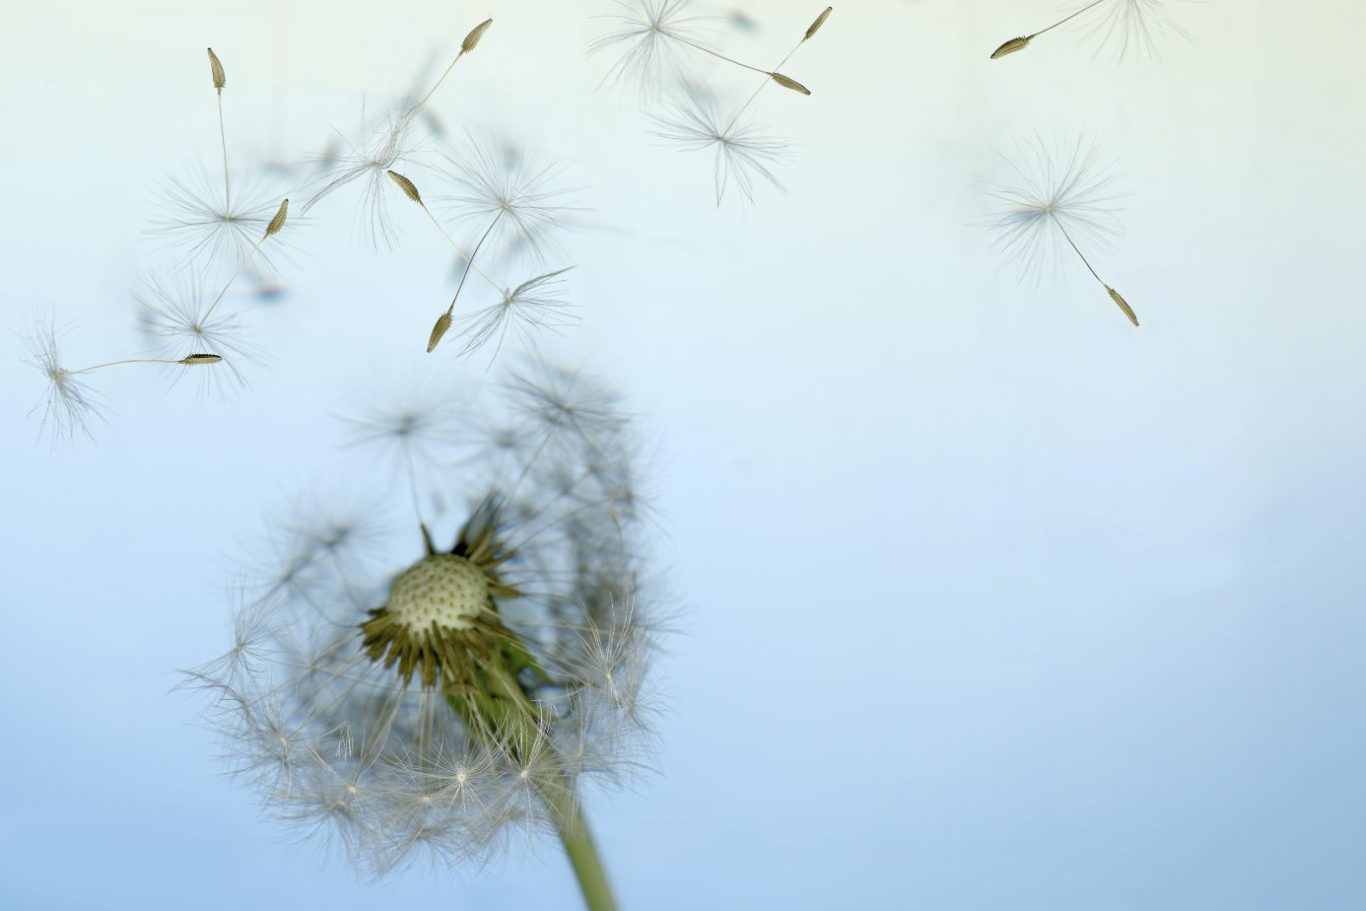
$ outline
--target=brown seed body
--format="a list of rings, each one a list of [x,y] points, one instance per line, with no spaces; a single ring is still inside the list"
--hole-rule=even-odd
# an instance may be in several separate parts
[[[832,12],[832,7],[827,6],[818,16],[807,30],[803,40],[810,40],[821,27]]]
[[[423,204],[418,189],[412,181],[405,176],[389,169],[387,172],[390,177],[410,199],[420,205]]]
[[[484,34],[492,24],[493,20],[490,18],[481,23],[468,33],[461,45],[461,53],[469,53],[474,50]]]
[[[1127,317],[1135,327],[1139,326],[1139,322],[1135,312],[1120,294],[1119,292],[1112,288],[1106,286],[1106,290],[1111,298]]]
[[[178,363],[185,365],[200,365],[215,364],[222,361],[222,357],[216,354],[204,353],[193,353],[181,359]]]
[[[452,324],[452,316],[450,311],[446,311],[436,322],[432,330],[426,352],[431,353],[440,342],[442,338]]]
[[[772,80],[781,86],[808,96],[811,95],[810,90],[800,83],[778,72],[774,72],[770,74]]]
[[[265,237],[269,237],[280,231],[287,219],[289,201],[286,197],[282,202],[279,208],[268,224],[265,231]]]
[[[208,48],[207,52],[211,66],[211,72],[214,87],[220,95],[226,83],[226,78],[225,71],[218,57],[215,53],[212,48]]]
[[[1014,38],[1004,43],[991,54],[990,59],[996,59],[1021,50],[1027,47],[1032,39],[1032,36]]]

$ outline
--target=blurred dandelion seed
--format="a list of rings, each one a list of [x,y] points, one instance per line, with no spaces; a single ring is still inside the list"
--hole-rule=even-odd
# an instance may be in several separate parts
[[[617,30],[600,37],[590,45],[590,53],[620,44],[626,47],[625,53],[609,70],[604,83],[634,76],[648,93],[650,86],[662,77],[682,78],[684,69],[670,52],[678,50],[669,46],[671,42],[742,69],[761,74],[784,87],[806,95],[812,94],[801,83],[778,71],[782,65],[771,70],[745,63],[720,52],[706,42],[692,28],[700,19],[683,15],[691,4],[691,0],[622,0],[618,4],[626,13],[604,17],[617,23]],[[822,25],[826,12],[808,30],[808,38]]]
[[[1120,222],[1111,208],[1116,198],[1108,192],[1113,179],[1101,161],[1097,145],[1079,138],[1072,143],[1051,148],[1038,138],[1019,145],[1016,156],[1005,161],[1015,180],[1010,185],[994,186],[987,192],[999,205],[988,226],[994,232],[997,251],[1020,262],[1021,279],[1036,279],[1044,260],[1057,260],[1058,254],[1070,248],[1130,321],[1137,327],[1138,319],[1126,301],[1098,274],[1078,244],[1107,244],[1110,237],[1120,232]]]
[[[756,184],[766,182],[780,190],[784,188],[771,168],[784,158],[789,148],[785,141],[763,134],[750,118],[722,117],[714,100],[699,89],[689,88],[675,97],[674,108],[670,115],[652,115],[650,119],[655,135],[684,151],[700,151],[710,149],[714,151],[715,204],[720,205],[728,188],[734,185],[746,199],[753,203]]]
[[[344,537],[330,556],[306,524],[285,530],[283,560],[272,560],[259,594],[240,606],[229,653],[186,675],[186,685],[213,700],[207,717],[225,739],[235,771],[253,781],[271,813],[307,835],[333,839],[367,873],[382,874],[424,855],[438,861],[482,861],[509,844],[513,830],[558,834],[591,909],[615,908],[605,872],[582,814],[583,787],[591,780],[614,783],[645,766],[651,718],[647,670],[656,646],[635,519],[611,506],[633,479],[627,456],[635,451],[631,427],[614,393],[578,374],[544,367],[505,386],[506,415],[517,428],[513,449],[491,446],[461,471],[470,507],[449,548],[423,524],[396,541]],[[376,431],[391,440],[393,427],[385,424]]]

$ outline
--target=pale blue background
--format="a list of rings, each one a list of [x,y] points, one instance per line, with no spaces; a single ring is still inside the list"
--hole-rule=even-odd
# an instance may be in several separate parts
[[[203,47],[212,43],[228,64],[235,153],[300,154],[406,84],[441,35],[449,46],[487,13],[498,22],[437,102],[448,122],[486,124],[572,161],[595,224],[572,243],[584,323],[562,350],[627,387],[659,451],[656,491],[669,534],[663,553],[685,602],[684,630],[660,665],[669,704],[658,779],[589,805],[626,908],[1352,909],[1366,906],[1365,560],[1366,316],[1360,289],[1362,15],[1358,4],[1172,3],[1195,42],[1166,44],[1163,62],[1098,60],[1065,33],[1001,62],[985,58],[1001,40],[1046,22],[1053,4],[846,1],[789,70],[816,90],[810,99],[768,92],[759,110],[799,147],[783,174],[789,193],[715,211],[706,161],[656,147],[619,93],[591,94],[600,64],[585,64],[589,4],[513,2],[110,4],[0,0],[0,185],[5,329],[44,306],[82,322],[69,347],[76,365],[139,350],[127,289],[156,259],[143,231],[156,181],[218,150]],[[48,449],[25,412],[43,389],[13,334],[0,343],[5,648],[0,668],[0,907],[39,908],[574,908],[575,888],[553,845],[474,871],[409,873],[372,886],[259,820],[248,792],[225,781],[173,670],[214,655],[227,642],[224,581],[263,514],[302,489],[355,485],[360,463],[336,454],[333,414],[368,379],[456,370],[413,346],[445,290],[442,242],[408,211],[402,252],[373,254],[348,238],[349,205],[333,204],[300,237],[291,297],[256,324],[272,359],[240,396],[202,400],[134,370],[97,378],[115,411],[96,442]],[[1135,332],[1075,265],[1033,290],[1000,266],[979,226],[996,153],[1019,135],[1093,134],[1122,166],[1126,235],[1097,258],[1145,321]],[[727,46],[756,60],[779,56],[817,10],[774,1],[743,5],[766,29]]]

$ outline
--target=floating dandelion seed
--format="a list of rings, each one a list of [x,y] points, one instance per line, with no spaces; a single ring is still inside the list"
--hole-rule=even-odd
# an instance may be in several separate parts
[[[75,369],[64,367],[60,352],[59,339],[64,330],[59,330],[50,317],[45,321],[37,321],[31,326],[27,339],[30,355],[26,362],[43,373],[47,383],[46,393],[30,414],[42,407],[43,414],[39,430],[49,432],[54,443],[61,438],[71,439],[78,433],[92,439],[91,421],[104,419],[104,409],[99,397],[84,377],[101,370],[124,365],[157,365],[186,367],[217,364],[223,360],[219,355],[208,353],[195,353],[179,358],[126,358]]]
[[[728,188],[734,184],[748,201],[753,201],[756,183],[766,182],[781,190],[782,185],[771,168],[785,157],[788,147],[786,141],[763,134],[750,117],[721,114],[713,98],[699,89],[690,87],[675,97],[674,110],[670,115],[652,115],[650,119],[656,135],[685,151],[714,150],[714,176],[716,205],[720,205]]]
[[[750,65],[719,52],[688,27],[698,20],[684,15],[692,0],[636,0],[618,3],[627,14],[605,17],[618,23],[618,29],[594,41],[590,46],[590,53],[619,44],[627,45],[626,53],[609,70],[604,82],[630,77],[638,81],[647,92],[663,76],[681,77],[685,74],[676,54],[683,48],[709,56],[742,69],[761,74],[784,87],[806,95],[812,94],[805,86],[780,72]],[[823,17],[809,30],[812,35],[823,21]]]
[[[1186,33],[1170,16],[1167,11],[1169,0],[1093,0],[1067,16],[1039,31],[1003,42],[991,55],[992,60],[1026,49],[1036,38],[1096,9],[1096,14],[1083,20],[1092,23],[1085,36],[1098,40],[1097,51],[1108,45],[1116,46],[1116,56],[1122,60],[1135,45],[1153,56],[1157,56],[1159,38],[1165,33],[1174,33],[1186,37]]]
[[[1019,261],[1022,278],[1036,278],[1043,262],[1070,248],[1135,327],[1139,320],[1123,297],[1100,277],[1078,244],[1103,244],[1121,228],[1111,207],[1115,197],[1108,192],[1113,179],[1102,165],[1096,145],[1080,140],[1052,151],[1040,140],[1021,144],[1016,157],[1006,162],[1015,179],[1013,184],[991,188],[989,195],[1000,204],[989,226],[996,234],[995,245],[1002,253]]]
[[[427,207],[417,186],[404,175],[390,170],[389,175],[405,196],[420,206],[429,219],[457,253],[460,260],[460,288],[471,271],[477,273],[501,294],[501,302],[465,318],[473,322],[472,336],[460,352],[462,356],[473,352],[496,336],[498,340],[494,358],[500,349],[509,326],[515,326],[524,342],[531,345],[533,329],[556,329],[573,323],[568,304],[555,293],[562,282],[560,277],[569,267],[535,277],[514,288],[503,287],[475,264],[475,255],[505,215],[522,220],[521,226],[514,238],[536,237],[539,232],[532,230],[537,224],[552,220],[549,207],[534,208],[529,202],[531,195],[508,192],[501,196],[508,206],[497,208],[493,221],[475,248],[468,252],[461,248]],[[439,317],[429,336],[427,352],[432,352],[453,325],[454,298],[449,309]],[[484,196],[477,200],[487,206],[490,197]]]
[[[558,833],[591,909],[614,908],[608,881],[582,813],[583,789],[591,781],[614,783],[645,767],[653,710],[647,691],[650,659],[660,631],[652,624],[637,519],[615,507],[633,478],[627,461],[635,449],[631,426],[612,394],[584,377],[546,369],[559,385],[543,389],[528,375],[508,387],[519,442],[509,451],[494,446],[460,472],[470,507],[459,530],[442,535],[410,520],[398,539],[344,540],[330,556],[311,539],[271,563],[261,595],[243,605],[229,654],[189,674],[185,684],[212,697],[211,720],[225,737],[236,769],[254,782],[271,812],[305,834],[334,839],[363,871],[381,874],[424,855],[443,861],[484,860],[508,842],[511,830]]]

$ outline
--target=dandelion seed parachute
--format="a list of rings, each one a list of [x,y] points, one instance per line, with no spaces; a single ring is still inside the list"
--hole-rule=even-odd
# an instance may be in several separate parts
[[[453,190],[432,200],[452,222],[481,232],[497,219],[485,242],[486,257],[507,262],[523,252],[531,262],[544,263],[561,252],[561,237],[570,227],[569,217],[582,210],[575,204],[575,189],[561,184],[565,169],[564,164],[543,160],[514,145],[488,137],[467,133],[462,142],[442,152],[438,173],[449,181]]]
[[[60,338],[69,328],[58,327],[53,316],[33,319],[25,339],[29,352],[26,362],[41,372],[47,384],[44,395],[29,413],[42,410],[40,433],[48,433],[53,443],[60,439],[71,439],[78,435],[93,439],[91,424],[104,419],[104,407],[96,391],[74,371],[67,368],[62,363]]]
[[[709,49],[706,17],[692,14],[693,0],[616,0],[617,13],[600,17],[611,24],[612,29],[590,43],[589,54],[594,55],[617,48],[621,55],[611,64],[602,80],[602,85],[631,84],[643,98],[652,98],[664,88],[690,76],[688,62],[698,48]]]
[[[1006,162],[1014,180],[1010,184],[993,186],[988,192],[997,204],[997,211],[987,225],[993,231],[997,250],[1018,262],[1022,280],[1037,279],[1044,261],[1057,262],[1069,252],[1075,255],[1135,327],[1139,322],[1132,308],[1097,272],[1082,247],[1108,245],[1109,238],[1120,231],[1120,223],[1113,210],[1115,199],[1110,190],[1113,179],[1101,161],[1097,146],[1080,138],[1066,144],[1050,145],[1035,137],[1031,142],[1021,143],[1015,156]]]
[[[712,96],[700,88],[686,87],[674,97],[672,112],[665,115],[650,115],[653,133],[683,151],[700,151],[710,149],[714,151],[714,180],[716,205],[720,205],[728,188],[735,186],[747,201],[753,202],[757,184],[767,183],[780,190],[784,189],[772,169],[786,156],[788,145],[784,140],[765,135],[749,115],[723,115]]]

